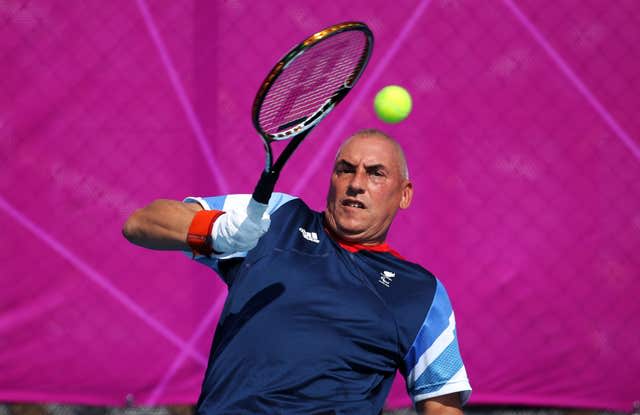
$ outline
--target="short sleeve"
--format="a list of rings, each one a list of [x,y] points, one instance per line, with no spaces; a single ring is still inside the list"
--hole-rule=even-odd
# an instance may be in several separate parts
[[[245,209],[251,198],[251,194],[233,194],[227,195],[208,197],[197,197],[191,196],[182,200],[187,203],[198,203],[206,210],[221,210],[227,212],[236,209]],[[228,274],[230,270],[235,269],[235,265],[240,261],[247,256],[247,252],[243,251],[230,254],[216,255],[209,257],[202,255],[196,255],[195,260],[200,263],[212,269],[218,273],[228,285],[231,278]],[[282,206],[296,197],[282,193],[273,193],[268,204],[267,213],[271,215]],[[191,251],[187,255],[192,256]]]
[[[433,301],[424,321],[413,343],[405,357],[407,390],[414,403],[427,399],[452,393],[459,392],[462,405],[468,401],[471,391],[470,385],[459,349],[456,331],[455,318],[449,298],[443,285],[438,280]]]

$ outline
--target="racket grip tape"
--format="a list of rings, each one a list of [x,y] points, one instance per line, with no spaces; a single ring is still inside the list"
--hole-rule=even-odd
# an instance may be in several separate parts
[[[263,171],[261,176],[257,184],[253,193],[252,198],[256,201],[263,204],[268,204],[269,200],[274,189],[276,183],[279,176],[279,172],[269,171]]]

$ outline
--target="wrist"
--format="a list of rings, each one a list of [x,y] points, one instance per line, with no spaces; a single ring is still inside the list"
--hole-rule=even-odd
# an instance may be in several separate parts
[[[219,217],[225,213],[224,211],[214,210],[201,210],[196,213],[189,227],[186,241],[193,253],[193,259],[197,254],[209,257],[216,252],[214,249],[212,241],[211,232],[214,224]]]

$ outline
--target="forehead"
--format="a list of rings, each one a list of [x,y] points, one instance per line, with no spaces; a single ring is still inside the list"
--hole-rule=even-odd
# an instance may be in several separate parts
[[[378,164],[382,164],[386,166],[400,165],[400,154],[395,143],[386,138],[378,136],[357,136],[347,140],[342,146],[339,151],[336,160],[344,160],[350,163],[355,164],[363,163],[367,165]]]

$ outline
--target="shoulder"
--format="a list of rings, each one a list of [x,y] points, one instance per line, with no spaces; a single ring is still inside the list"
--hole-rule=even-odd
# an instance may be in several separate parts
[[[388,248],[383,252],[361,251],[359,256],[363,258],[365,263],[361,265],[366,275],[371,275],[371,281],[377,293],[395,319],[398,331],[399,353],[406,354],[422,325],[434,301],[438,284],[437,278],[427,269],[416,263],[408,261],[392,250]]]
[[[377,292],[391,310],[403,321],[411,320],[420,323],[424,317],[425,310],[429,307],[433,299],[437,283],[437,279],[430,271],[418,264],[407,260],[386,244],[373,247],[354,246],[341,244],[346,250],[356,254],[361,261],[359,265],[367,275],[374,279],[374,286]]]
[[[415,362],[433,340],[442,333],[452,328],[453,311],[446,289],[440,280],[431,272],[419,264],[402,259],[395,255],[386,255],[385,271],[380,273],[380,284],[376,284],[378,291],[392,310],[398,323],[400,350],[408,367],[414,366]]]
[[[406,314],[410,311],[413,319],[422,320],[426,311],[432,304],[439,281],[431,272],[419,264],[406,260],[394,251],[389,251],[385,256],[385,265],[390,269],[385,273],[397,275],[397,279],[394,275],[393,288],[390,283],[383,291],[387,300],[397,308],[401,309],[401,314]]]
[[[406,352],[405,359],[408,367],[412,367],[420,354],[422,354],[442,333],[451,332],[455,329],[455,321],[454,314],[450,299],[444,285],[432,274],[428,273],[427,281],[424,288],[420,290],[415,290],[420,294],[409,296],[408,302],[413,303],[417,319],[411,322],[414,324],[412,332],[410,335],[411,343]]]

